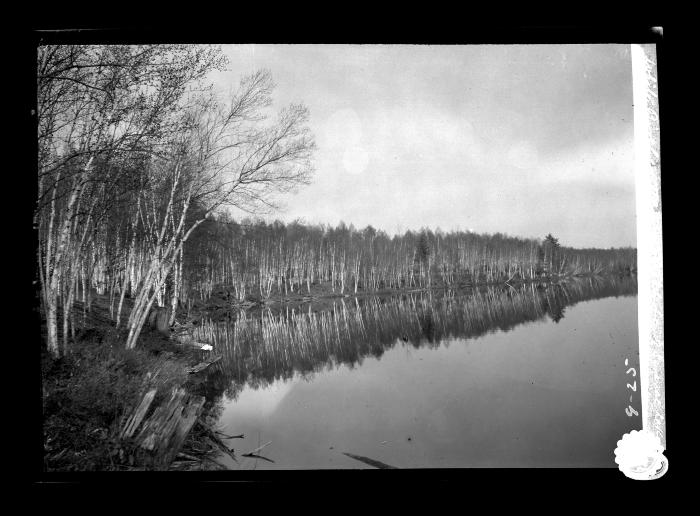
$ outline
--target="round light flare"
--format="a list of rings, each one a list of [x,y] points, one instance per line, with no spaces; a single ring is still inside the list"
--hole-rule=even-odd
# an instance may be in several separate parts
[[[345,171],[352,175],[360,175],[366,170],[369,160],[369,154],[362,146],[356,146],[351,148],[346,149],[343,154],[342,163]]]
[[[353,175],[360,175],[364,173],[369,163],[369,154],[363,142],[363,133],[362,122],[356,111],[352,109],[345,108],[336,111],[330,116],[326,125],[324,146],[346,173]]]
[[[536,148],[531,144],[524,141],[520,141],[511,146],[507,153],[507,160],[509,164],[520,169],[531,169],[536,167],[539,162],[539,156]]]

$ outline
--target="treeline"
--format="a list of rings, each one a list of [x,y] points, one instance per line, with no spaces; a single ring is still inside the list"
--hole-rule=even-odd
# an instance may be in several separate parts
[[[224,215],[205,222],[185,248],[185,267],[183,281],[187,291],[205,300],[219,285],[229,287],[235,299],[244,299],[249,296],[268,298],[271,294],[311,293],[314,285],[327,284],[332,292],[341,293],[434,286],[537,280],[548,277],[611,273],[629,273],[636,270],[636,250],[631,248],[615,249],[576,249],[560,246],[556,238],[549,235],[541,241],[507,236],[500,234],[488,235],[459,231],[444,232],[427,229],[419,232],[410,231],[392,237],[370,226],[359,230],[341,223],[337,227],[306,225],[296,222],[286,225],[278,221],[270,224],[245,220],[239,223]]]
[[[269,112],[274,84],[268,71],[260,71],[242,79],[237,89],[224,99],[214,93],[206,78],[211,71],[224,69],[227,63],[219,47],[192,45],[40,45],[37,54],[38,189],[34,220],[37,237],[37,274],[41,287],[41,303],[46,323],[48,348],[56,357],[67,351],[68,339],[80,322],[72,308],[78,299],[90,311],[92,287],[100,294],[109,294],[110,314],[116,325],[128,328],[127,347],[132,349],[153,306],[177,306],[180,295],[185,243],[202,223],[225,204],[248,208],[270,204],[270,194],[306,182],[311,172],[310,159],[314,144],[307,125],[308,113],[304,105],[291,105],[274,114]]]

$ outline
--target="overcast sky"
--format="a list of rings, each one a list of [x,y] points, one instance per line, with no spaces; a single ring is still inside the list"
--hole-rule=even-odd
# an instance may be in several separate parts
[[[299,101],[308,106],[318,148],[314,162],[316,171],[312,184],[281,198],[287,209],[266,219],[336,224],[341,220],[360,229],[370,224],[389,233],[424,227],[453,229],[541,238],[551,231],[563,245],[578,247],[636,246],[633,135],[632,77],[629,45],[488,45],[460,46],[372,45],[236,45],[223,47],[230,60],[229,72],[214,75],[215,85],[226,91],[245,74],[268,67],[277,85],[274,94],[277,107]]]

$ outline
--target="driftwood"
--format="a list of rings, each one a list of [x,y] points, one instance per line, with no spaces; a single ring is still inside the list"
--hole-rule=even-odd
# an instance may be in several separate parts
[[[226,466],[205,455],[199,458],[194,456],[182,453],[179,453],[176,458],[171,464],[169,469],[174,471],[179,470],[227,470]]]
[[[243,456],[251,458],[260,459],[273,463],[274,463],[274,461],[266,457],[262,456],[257,453],[263,449],[267,446],[272,443],[272,441],[268,441],[268,442],[242,455]]]
[[[135,431],[139,426],[148,410],[154,398],[157,391],[156,389],[152,389],[146,394],[137,408],[127,421],[120,434],[120,439],[131,438]]]
[[[228,448],[223,441],[215,434],[217,433],[213,431],[207,426],[200,421],[199,424],[204,431],[207,435],[211,442],[216,445],[219,449],[225,453],[235,461],[233,462],[238,462],[233,448]]]
[[[211,346],[211,344],[204,343],[195,341],[191,334],[187,332],[179,331],[181,332],[171,333],[171,339],[174,340],[180,344],[195,347],[201,349],[207,346]]]
[[[221,359],[223,357],[220,355],[216,355],[218,356],[213,357],[194,366],[187,369],[188,373],[192,374],[200,372]]]
[[[244,438],[244,434],[234,435],[229,436],[229,435],[222,433],[224,432],[216,431],[215,433],[222,436],[224,438],[229,439],[238,438],[242,439]]]
[[[343,452],[343,454],[349,457],[369,465],[379,469],[399,469],[394,467],[373,459],[361,456]]]
[[[244,454],[241,455],[245,456],[252,456],[270,444],[271,444],[272,441],[269,441],[261,446]]]
[[[181,452],[179,452],[176,457],[178,459],[182,458],[192,462],[200,462],[200,459],[194,456]]]
[[[274,463],[275,461],[266,457],[255,454],[247,454],[243,456],[245,456],[251,458],[261,459],[269,462]]]
[[[199,417],[205,401],[205,397],[188,395],[183,388],[177,388],[172,390],[170,398],[155,409],[150,417],[143,422],[141,429],[133,439],[134,444],[139,448],[144,456],[144,463],[157,469],[166,469],[173,460],[180,450],[192,427]],[[148,392],[132,417],[128,420],[123,433],[124,438],[131,437],[138,428],[139,424],[152,402],[155,395],[154,391]]]

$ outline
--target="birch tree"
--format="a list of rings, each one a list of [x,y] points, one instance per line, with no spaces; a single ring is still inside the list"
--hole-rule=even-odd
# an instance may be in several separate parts
[[[133,307],[128,322],[127,348],[135,347],[139,334],[165,280],[172,271],[177,257],[183,255],[183,247],[196,228],[220,208],[230,206],[252,211],[275,207],[273,195],[307,182],[312,172],[311,157],[315,143],[308,127],[308,110],[302,105],[292,105],[282,109],[271,124],[265,110],[271,105],[273,84],[270,72],[263,70],[242,79],[238,91],[225,102],[213,95],[199,97],[185,116],[187,129],[173,145],[172,154],[164,159],[158,176],[167,178],[168,192],[157,194],[159,199],[168,199],[161,216],[154,211],[152,228],[156,228],[146,274],[136,290]],[[172,306],[176,306],[181,288],[182,275],[175,273]],[[195,201],[201,209],[198,217],[188,219],[189,208]]]
[[[187,88],[203,78],[210,70],[224,65],[217,49],[189,46],[119,46],[47,45],[37,48],[38,196],[35,212],[35,226],[39,234],[38,256],[43,307],[47,324],[47,347],[53,355],[60,355],[57,333],[57,317],[60,300],[64,316],[63,333],[67,335],[67,328],[81,256],[93,244],[94,228],[104,219],[119,191],[141,183],[123,175],[125,171],[134,171],[134,167],[125,166],[128,162],[159,153],[162,142],[178,130],[174,117]]]

